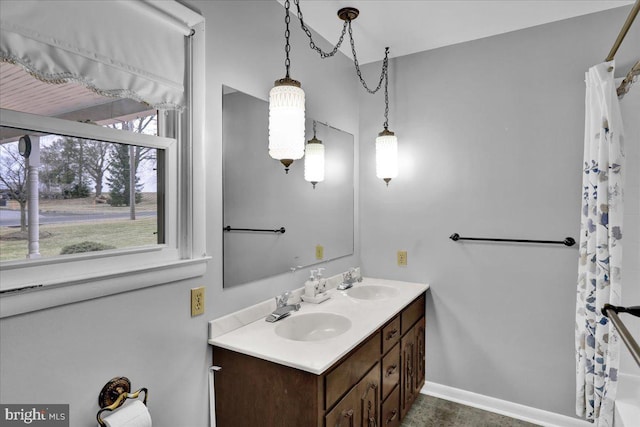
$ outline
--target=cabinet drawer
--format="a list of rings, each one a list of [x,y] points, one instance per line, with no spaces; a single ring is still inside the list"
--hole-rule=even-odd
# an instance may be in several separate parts
[[[382,354],[386,354],[399,340],[400,336],[400,316],[398,315],[385,326],[382,330]]]
[[[382,396],[384,400],[392,391],[399,382],[401,369],[400,362],[400,345],[396,344],[390,352],[383,358],[382,369]]]
[[[401,332],[403,336],[417,320],[424,316],[425,312],[425,295],[423,294],[411,303],[408,307],[404,309],[401,315]]]
[[[326,375],[325,380],[326,391],[325,396],[325,409],[329,409],[335,402],[364,376],[374,364],[379,361],[381,345],[381,335],[379,331],[366,342],[352,353],[348,358],[344,360],[334,369]]]
[[[400,426],[400,387],[396,387],[389,397],[383,402],[382,406],[382,410],[381,427],[396,427]]]

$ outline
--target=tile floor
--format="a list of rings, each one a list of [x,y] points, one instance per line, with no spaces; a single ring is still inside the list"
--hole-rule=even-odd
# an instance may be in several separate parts
[[[417,398],[401,425],[401,427],[534,427],[537,425],[526,422],[453,402],[421,394]]]

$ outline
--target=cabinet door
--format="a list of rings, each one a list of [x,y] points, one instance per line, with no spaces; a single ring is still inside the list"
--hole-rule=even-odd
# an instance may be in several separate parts
[[[415,383],[414,379],[415,361],[415,334],[413,330],[409,330],[406,335],[401,338],[401,364],[402,368],[401,375],[401,413],[403,419],[415,398]]]
[[[356,394],[354,390],[348,394],[325,416],[325,427],[357,427],[357,409],[358,403]]]
[[[375,365],[329,413],[325,416],[325,427],[380,427],[380,364],[376,363]]]
[[[414,381],[415,393],[417,397],[425,382],[425,319],[424,317],[418,321],[414,328],[415,332],[415,355],[416,361],[415,366]]]
[[[381,404],[380,397],[381,393],[380,386],[380,365],[378,362],[365,378],[363,378],[357,387],[360,400],[360,405],[359,407],[360,415],[357,419],[361,420],[361,427],[380,427],[380,414]]]

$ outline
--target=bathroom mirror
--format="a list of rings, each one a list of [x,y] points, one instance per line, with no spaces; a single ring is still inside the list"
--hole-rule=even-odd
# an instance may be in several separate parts
[[[223,140],[223,227],[231,227],[232,231],[223,231],[223,249],[224,287],[239,285],[352,254],[354,246],[354,144],[352,135],[317,121],[316,136],[325,145],[325,179],[315,187],[304,179],[304,159],[294,161],[287,175],[281,162],[271,158],[268,153],[268,105],[266,101],[223,85],[222,129]],[[313,119],[306,118],[306,142],[313,137]],[[243,231],[234,229],[271,230],[267,231]],[[273,231],[284,228],[284,233]]]

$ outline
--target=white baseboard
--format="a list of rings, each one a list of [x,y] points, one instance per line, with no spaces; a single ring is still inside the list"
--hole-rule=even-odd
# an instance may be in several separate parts
[[[473,407],[507,416],[546,427],[590,427],[593,425],[586,421],[531,407],[471,392],[435,383],[431,382],[427,382],[421,391],[421,393]]]

